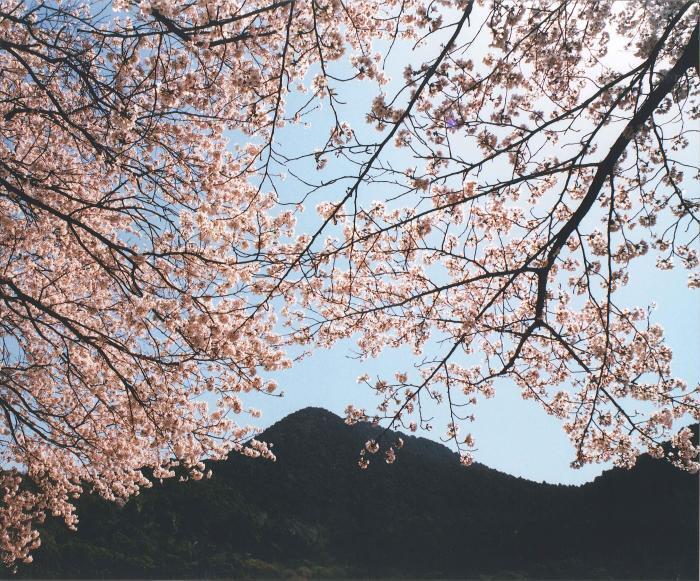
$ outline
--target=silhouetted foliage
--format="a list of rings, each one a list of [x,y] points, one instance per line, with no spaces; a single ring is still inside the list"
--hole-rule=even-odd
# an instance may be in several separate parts
[[[278,459],[274,464],[239,456],[211,464],[213,479],[181,484],[168,480],[119,507],[87,495],[79,503],[80,527],[74,534],[56,520],[46,522],[34,564],[19,566],[19,578],[269,577],[415,576],[431,577],[696,579],[698,558],[698,477],[643,455],[634,470],[610,470],[591,483],[579,487],[535,483],[476,464],[468,468],[460,467],[454,454],[438,443],[410,435],[392,467],[376,460],[366,471],[356,467],[357,452],[366,440],[377,436],[379,429],[365,423],[350,427],[334,414],[318,408],[308,408],[292,414],[266,431],[262,439],[273,442]]]

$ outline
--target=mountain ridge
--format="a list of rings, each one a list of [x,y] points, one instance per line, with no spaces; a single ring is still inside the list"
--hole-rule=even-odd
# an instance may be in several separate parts
[[[307,406],[294,411],[267,427],[256,438],[274,444],[274,434],[280,427],[285,426],[290,422],[313,420],[315,418],[322,418],[344,428],[348,426],[340,415],[319,406]],[[392,437],[385,440],[390,445],[395,441],[396,437],[401,437],[406,444],[405,449],[409,450],[417,444],[424,450],[433,449],[445,460],[458,462],[460,456],[444,443],[428,438],[395,430],[386,430]],[[550,482],[513,474],[487,465],[476,460],[468,469],[473,470],[484,470],[535,484],[579,488],[589,485],[604,478],[606,474],[620,470],[628,470],[611,467],[604,470],[590,481],[579,483],[564,483]],[[368,438],[385,432],[384,428],[374,425],[369,421],[362,421],[352,426],[356,428],[364,428]],[[643,463],[653,461],[648,454],[641,454],[637,461]],[[383,448],[376,456],[368,456],[371,460],[384,462],[381,452]],[[698,423],[690,426],[694,433],[695,440],[698,440]],[[402,450],[397,452],[397,462],[406,451]],[[356,451],[358,458],[362,444]],[[459,470],[465,470],[460,465]]]
[[[89,495],[79,502],[80,529],[74,535],[53,519],[43,528],[44,543],[32,565],[19,567],[18,577],[43,578],[185,578],[258,577],[599,578],[694,579],[697,575],[697,478],[662,462],[640,457],[639,466],[630,471],[611,469],[594,481],[579,486],[538,483],[476,464],[466,469],[458,464],[454,453],[438,442],[406,434],[395,464],[386,465],[380,452],[367,470],[358,470],[357,459],[363,443],[383,429],[364,422],[349,427],[336,415],[322,408],[303,408],[270,426],[258,438],[273,442],[276,462],[233,456],[225,461],[208,463],[214,473],[212,480],[178,483],[164,480],[120,508]]]

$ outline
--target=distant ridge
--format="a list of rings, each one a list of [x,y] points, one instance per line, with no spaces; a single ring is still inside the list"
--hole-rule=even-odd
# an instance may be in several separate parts
[[[235,456],[224,462],[210,463],[215,475],[211,480],[181,483],[167,481],[131,500],[122,509],[88,496],[79,505],[79,533],[71,533],[55,521],[48,522],[34,564],[19,568],[20,578],[86,578],[357,577],[623,579],[698,579],[698,478],[645,456],[632,471],[613,469],[581,487],[534,483],[477,464],[465,470],[447,447],[427,439],[403,435],[406,444],[393,465],[387,466],[378,454],[365,472],[355,466],[361,446],[382,429],[367,423],[348,426],[337,415],[320,408],[306,408],[293,413],[268,428],[260,438],[274,443],[275,463]]]

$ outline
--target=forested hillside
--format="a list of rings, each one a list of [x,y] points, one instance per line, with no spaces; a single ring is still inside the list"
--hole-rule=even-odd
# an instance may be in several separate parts
[[[541,484],[510,476],[477,464],[464,468],[447,448],[426,439],[404,436],[406,444],[390,467],[378,456],[366,471],[357,469],[358,450],[378,430],[367,423],[348,427],[336,415],[318,408],[307,408],[289,416],[263,433],[263,439],[274,443],[276,463],[237,456],[211,465],[214,475],[210,480],[182,483],[167,481],[131,500],[121,508],[87,495],[79,504],[80,530],[74,534],[57,521],[47,523],[33,564],[20,566],[18,577],[102,577],[175,578],[288,576],[481,577],[696,579],[698,558],[698,477],[678,470],[667,463],[642,457],[634,470],[610,470],[591,483],[580,487]]]

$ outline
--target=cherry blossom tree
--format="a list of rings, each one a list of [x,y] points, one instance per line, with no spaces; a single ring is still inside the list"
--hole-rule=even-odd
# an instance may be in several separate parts
[[[247,392],[278,393],[268,373],[290,367],[296,347],[318,348],[355,336],[362,356],[375,356],[388,347],[410,344],[417,354],[416,367],[368,384],[380,397],[377,413],[348,407],[348,422],[369,418],[414,430],[425,426],[424,402],[445,403],[451,418],[445,433],[469,464],[475,440],[463,429],[475,403],[509,380],[562,423],[575,445],[575,464],[611,459],[628,467],[642,450],[663,457],[662,441],[672,435],[677,465],[696,470],[697,450],[678,422],[698,415],[698,391],[671,373],[672,353],[650,311],[617,300],[636,259],[653,252],[661,269],[680,263],[693,270],[688,286],[697,287],[698,202],[686,192],[698,171],[690,154],[698,117],[697,5],[673,0],[615,3],[610,0],[451,1],[385,0],[220,0],[84,3],[1,0],[0,7],[0,294],[2,353],[0,372],[0,551],[6,564],[28,559],[40,542],[33,525],[50,513],[77,525],[72,499],[88,490],[121,503],[155,478],[203,478],[205,460],[233,453],[275,458],[243,416],[259,414],[247,402]],[[367,113],[371,134],[346,122],[343,88],[357,82],[377,93]],[[282,133],[322,116],[329,128],[318,147],[285,149]],[[318,226],[302,233],[296,226],[297,213],[317,201]],[[384,69],[389,57],[404,62],[403,82],[392,86]],[[361,465],[381,449],[390,464],[396,451],[381,441],[367,444]]]
[[[372,40],[413,34],[423,23],[420,2],[372,1],[345,4],[310,1],[240,1],[72,3],[0,1],[0,298],[2,355],[0,378],[0,552],[6,564],[28,559],[40,540],[32,525],[50,513],[74,527],[77,521],[71,500],[87,489],[112,500],[124,501],[155,478],[203,476],[205,458],[223,458],[232,451],[275,459],[267,445],[251,438],[256,431],[236,415],[259,413],[245,404],[246,392],[276,393],[277,385],[261,373],[289,367],[263,280],[279,260],[270,243],[293,226],[293,213],[278,209],[275,191],[269,187],[269,161],[275,154],[275,131],[285,124],[285,97],[320,57],[326,63],[348,54],[360,74],[372,78],[381,74],[369,53]],[[229,146],[230,135],[239,135],[241,146]]]

